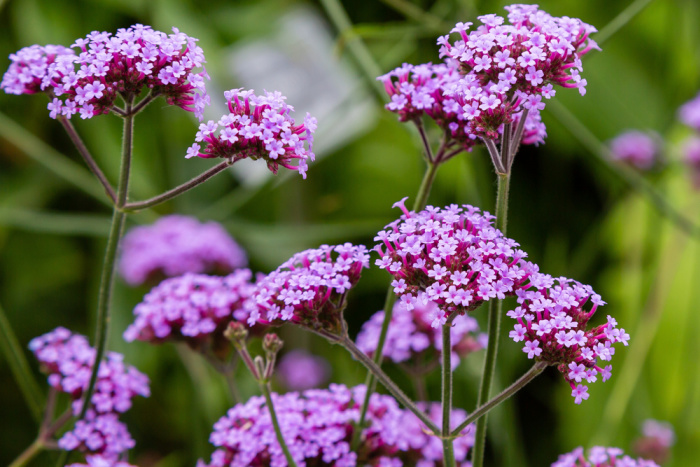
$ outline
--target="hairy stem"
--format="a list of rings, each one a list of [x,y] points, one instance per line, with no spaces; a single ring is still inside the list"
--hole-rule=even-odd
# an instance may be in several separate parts
[[[455,467],[453,439],[449,437],[450,433],[450,421],[452,397],[452,380],[451,357],[451,322],[449,321],[442,326],[442,396],[441,400],[442,406],[442,433],[443,455],[443,463],[445,467]]]
[[[294,460],[285,441],[277,418],[272,399],[269,384],[269,382],[260,382],[260,387],[264,395],[276,435],[278,441],[283,451],[289,467],[296,467],[297,465]]]
[[[236,160],[229,160],[227,159],[190,180],[170,190],[150,199],[142,201],[130,203],[126,203],[123,208],[126,212],[133,212],[145,209],[157,205],[174,198],[187,191],[199,185],[232,165]]]
[[[510,386],[493,398],[485,403],[480,405],[456,428],[451,433],[451,437],[456,437],[460,436],[460,432],[466,428],[471,423],[475,421],[484,420],[487,413],[492,409],[515,394],[543,371],[548,366],[546,362],[538,361],[522,376]],[[476,458],[474,455],[472,462],[475,462]]]
[[[488,342],[479,392],[476,406],[483,406],[489,397],[496,367],[496,362],[503,300],[490,300],[488,311]],[[498,187],[496,209],[496,227],[504,234],[506,234],[508,206],[508,198],[510,177],[510,173],[498,173]],[[478,420],[476,427],[475,441],[472,459],[473,467],[482,467],[485,442],[487,416]]]

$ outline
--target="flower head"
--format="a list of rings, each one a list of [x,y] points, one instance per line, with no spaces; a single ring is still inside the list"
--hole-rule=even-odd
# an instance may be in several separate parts
[[[310,249],[296,254],[272,272],[258,280],[251,300],[248,305],[250,309],[248,322],[251,326],[257,322],[265,324],[281,324],[285,322],[292,322],[318,331],[322,330],[336,335],[340,332],[346,293],[358,282],[362,268],[369,267],[369,256],[364,246],[357,246],[348,243],[335,246],[323,245],[316,249]]]
[[[77,463],[70,464],[65,467],[137,467],[124,461],[120,461],[109,456],[101,455],[87,455],[85,464]]]
[[[58,45],[49,45],[43,46],[34,45],[24,48],[15,53],[10,55],[11,65],[3,76],[0,86],[6,93],[19,95],[24,94],[32,94],[43,91],[42,84],[50,67],[56,62],[69,61],[75,58],[74,50]]]
[[[137,285],[166,277],[178,276],[187,273],[229,273],[236,269],[247,266],[246,253],[233,239],[220,224],[212,221],[203,224],[193,217],[177,215],[169,215],[161,218],[150,226],[139,226],[130,230],[123,239],[119,270],[125,281],[131,285]]]
[[[610,149],[611,155],[614,160],[628,164],[640,170],[648,170],[652,168],[657,161],[658,149],[657,144],[655,139],[647,133],[636,131],[627,131],[614,138],[610,143]]]
[[[458,206],[454,205],[444,208],[429,207],[420,213],[409,212],[401,205],[404,212],[400,219],[390,224],[374,238],[380,242],[375,248],[381,258],[375,261],[379,267],[388,271],[395,278],[394,289],[404,307],[411,309],[417,301],[427,304],[430,299],[439,306],[439,312],[434,315],[431,323],[432,327],[440,327],[452,313],[463,314],[474,309],[491,298],[503,298],[513,294],[527,283],[529,275],[536,271],[536,266],[524,260],[526,253],[518,249],[519,244],[505,236],[492,225],[493,216],[469,205]]]
[[[316,119],[307,114],[303,123],[297,124],[290,114],[294,109],[285,102],[286,97],[277,92],[266,92],[262,96],[255,95],[253,90],[232,89],[224,93],[229,111],[218,122],[211,121],[201,124],[194,143],[187,152],[187,159],[192,157],[213,158],[220,157],[235,160],[250,158],[254,160],[261,158],[266,161],[269,169],[276,174],[280,165],[288,169],[298,171],[305,179],[308,160],[314,161],[316,155],[312,152],[313,134],[317,125]]]
[[[105,360],[101,362],[93,395],[85,418],[77,423],[73,430],[65,433],[59,441],[59,448],[66,450],[77,450],[113,456],[133,446],[133,441],[130,437],[125,425],[118,420],[119,414],[128,410],[131,406],[131,399],[137,395],[148,397],[150,393],[148,378],[134,368],[124,365],[122,355],[109,351]],[[64,328],[60,327],[29,342],[29,347],[40,363],[43,371],[49,374],[48,383],[55,390],[66,393],[73,399],[72,411],[75,416],[80,413],[82,406],[81,396],[88,387],[96,353],[84,336],[75,334]]]
[[[496,140],[502,130],[501,125],[512,122],[517,115],[525,109],[532,114],[536,114],[535,120],[540,122],[540,131],[545,131],[538,115],[545,105],[542,99],[554,96],[553,85],[578,89],[581,94],[585,94],[586,80],[579,75],[582,70],[581,57],[598,46],[588,36],[597,29],[579,20],[566,17],[559,18],[551,16],[534,5],[512,5],[506,7],[510,24],[506,24],[504,19],[496,15],[479,16],[480,25],[471,31],[471,23],[458,23],[451,33],[458,37],[452,43],[449,36],[439,37],[440,55],[456,61],[463,78],[454,83],[448,94],[458,101],[470,122],[470,132],[478,136]]]
[[[76,53],[66,53],[63,48],[55,49],[51,46],[23,49],[14,56],[13,63],[3,79],[2,87],[15,93],[20,90],[19,83],[30,84],[27,77],[19,74],[31,68],[31,63],[37,63],[32,84],[28,89],[36,92],[36,79],[41,78],[40,89],[59,97],[48,105],[53,119],[60,114],[69,118],[77,112],[85,119],[112,111],[114,102],[119,95],[131,97],[137,96],[145,89],[149,89],[152,97],[164,96],[168,104],[175,105],[192,112],[201,120],[204,108],[209,102],[203,78],[208,77],[203,67],[205,61],[202,49],[196,45],[197,40],[173,28],[173,33],[169,35],[146,26],[138,24],[128,28],[119,29],[116,34],[93,31],[83,39],[78,39],[72,46]]]
[[[684,104],[679,108],[678,113],[679,119],[685,124],[698,131],[700,131],[700,92],[697,96]]]
[[[624,454],[620,448],[595,446],[589,450],[588,456],[585,456],[583,448],[579,447],[569,453],[560,455],[558,460],[551,465],[551,467],[659,467],[656,463],[650,460],[640,459],[634,459]]]
[[[441,331],[431,326],[433,319],[440,314],[440,309],[432,300],[425,304],[414,301],[411,310],[399,303],[394,305],[392,316],[383,350],[384,357],[396,363],[404,363],[409,365],[416,371],[425,371],[432,368],[431,363],[436,363],[442,351]],[[460,362],[460,358],[483,348],[487,338],[486,334],[478,334],[479,328],[477,321],[472,317],[467,316],[457,321],[451,326],[452,364],[454,370]],[[358,348],[371,356],[375,351],[384,319],[384,311],[378,311],[364,324],[356,339]]]
[[[642,429],[642,437],[636,440],[634,444],[634,452],[638,455],[645,458],[653,460],[662,465],[669,459],[671,452],[671,447],[675,444],[676,438],[675,432],[673,426],[667,422],[663,422],[651,419],[648,419],[643,422]]]
[[[599,361],[608,362],[616,351],[612,344],[621,343],[627,347],[629,336],[624,329],[618,328],[616,320],[609,315],[606,323],[587,330],[588,322],[599,306],[606,304],[591,287],[563,277],[553,278],[549,275],[537,273],[530,277],[531,288],[516,291],[518,307],[508,312],[508,316],[518,320],[509,336],[516,342],[524,342],[523,352],[527,353],[529,358],[555,365],[572,388],[572,395],[578,405],[583,400],[588,399],[587,386],[581,384],[584,380],[589,383],[595,382],[599,376],[605,381],[610,378],[612,365],[603,366]]]
[[[322,357],[313,355],[303,350],[296,349],[286,353],[281,357],[274,372],[288,390],[297,391],[304,390],[322,386],[328,381],[330,375],[331,369],[330,365],[327,360]]]
[[[247,269],[240,269],[225,277],[194,274],[186,274],[179,277],[167,279],[151,290],[134,309],[135,320],[124,333],[124,339],[128,341],[139,340],[158,343],[170,340],[186,341],[193,349],[201,349],[205,346],[215,352],[229,347],[223,333],[229,323],[234,320],[243,322],[249,315],[244,309],[244,303],[251,295],[253,288],[251,271]]]
[[[329,389],[294,392],[272,396],[282,432],[292,456],[299,465],[327,465],[340,466],[375,465],[403,465],[403,461],[417,461],[419,466],[434,467],[442,464],[442,449],[440,440],[423,432],[421,422],[411,413],[400,409],[394,399],[386,395],[372,394],[367,415],[369,426],[365,428],[362,444],[356,452],[350,451],[350,443],[365,392],[364,385],[353,388],[332,384]],[[215,424],[209,441],[218,448],[213,454],[209,464],[199,461],[198,467],[230,467],[244,465],[255,467],[286,465],[285,457],[276,439],[268,410],[263,398],[258,396],[234,407]],[[455,440],[455,454],[463,460],[474,441],[467,427],[463,436]],[[439,405],[428,407],[432,419],[440,416]],[[461,411],[455,410],[452,419],[456,421],[466,415]]]

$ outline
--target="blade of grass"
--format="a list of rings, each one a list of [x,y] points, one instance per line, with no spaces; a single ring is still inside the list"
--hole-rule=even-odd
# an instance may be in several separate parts
[[[73,214],[53,213],[21,209],[5,209],[0,209],[0,225],[36,232],[42,232],[59,235],[81,235],[103,237],[108,236],[110,219],[108,216],[88,214]]]
[[[106,205],[111,207],[111,202],[107,197],[99,183],[90,172],[79,164],[71,160],[48,145],[1,112],[0,113],[0,136],[18,148],[29,157],[63,179],[69,182],[87,194]]]
[[[632,169],[621,165],[612,164],[609,150],[582,122],[561,103],[553,100],[548,104],[547,108],[551,114],[563,124],[576,139],[596,157],[601,164],[635,190],[647,197],[650,203],[664,216],[674,223],[682,230],[692,236],[698,235],[699,231],[697,225],[678,210],[650,183],[641,175]]]
[[[4,309],[0,305],[0,347],[7,360],[14,377],[17,382],[30,410],[33,417],[37,423],[41,423],[44,404],[44,397],[37,382],[30,371],[28,363],[11,326],[5,315]]]
[[[439,32],[442,31],[449,31],[453,27],[440,18],[410,2],[406,0],[380,0],[385,4],[402,14],[408,19],[424,24]]]
[[[611,21],[597,33],[595,35],[595,40],[599,45],[605,42],[622,28],[647,6],[654,0],[637,0],[632,3],[620,13]]]

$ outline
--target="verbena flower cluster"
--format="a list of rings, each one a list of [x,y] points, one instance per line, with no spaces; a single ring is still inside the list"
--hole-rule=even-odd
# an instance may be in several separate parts
[[[236,269],[247,266],[247,257],[245,252],[233,239],[220,224],[212,221],[201,223],[195,218],[179,215],[163,216],[152,225],[135,227],[126,234],[122,242],[119,270],[125,281],[131,285],[138,285],[165,277],[178,276],[187,273],[229,273]]]
[[[285,353],[279,360],[276,366],[274,373],[286,388],[293,391],[299,391],[322,386],[329,380],[331,369],[329,362],[322,357],[311,354],[303,350],[297,349]]]
[[[251,295],[253,290],[252,273],[247,269],[240,269],[227,276],[210,276],[198,274],[186,274],[182,276],[165,280],[151,290],[134,309],[135,321],[124,331],[124,339],[129,342],[136,340],[158,343],[170,340],[184,341],[194,349],[203,349],[206,344],[214,351],[221,347],[228,348],[223,334],[226,327],[232,320],[244,322],[249,315],[244,309],[244,303]]]
[[[103,456],[96,456],[86,456],[86,464],[79,463],[75,463],[67,465],[66,467],[137,467],[124,461],[119,461],[107,458]]]
[[[429,301],[425,304],[415,301],[411,310],[399,303],[395,304],[382,353],[384,357],[396,363],[404,363],[417,372],[430,370],[438,363],[442,348],[441,330],[431,326],[431,322],[440,312],[436,303]],[[465,316],[450,327],[451,341],[451,362],[453,371],[459,364],[460,359],[472,352],[484,348],[487,340],[486,334],[478,334],[479,328],[477,321],[473,317]],[[367,354],[373,355],[376,350],[384,319],[384,311],[378,311],[364,324],[356,339],[357,346]]]
[[[600,376],[604,382],[611,377],[612,365],[600,367],[597,360],[610,361],[615,351],[613,344],[620,342],[627,346],[630,337],[623,328],[618,330],[616,320],[609,315],[605,323],[588,330],[586,325],[598,308],[606,304],[591,287],[563,277],[557,278],[538,273],[530,277],[531,289],[516,291],[519,306],[506,314],[517,321],[509,335],[516,342],[524,342],[523,352],[527,353],[529,358],[555,365],[570,385],[577,404],[589,397],[588,387],[580,383],[584,380],[592,384]]]
[[[314,330],[324,330],[337,335],[340,331],[346,293],[358,282],[362,268],[369,267],[369,255],[365,247],[346,243],[337,246],[323,245],[316,249],[310,249],[296,254],[268,275],[259,279],[248,307],[250,311],[248,322],[251,326],[259,321],[264,324],[280,324],[284,322],[290,322],[304,326]]]
[[[119,421],[119,414],[126,412],[132,405],[131,399],[137,395],[148,397],[150,393],[148,378],[133,367],[124,365],[122,355],[109,351],[105,360],[100,363],[97,382],[85,418],[77,422],[73,430],[65,433],[58,442],[60,448],[67,451],[78,450],[102,455],[105,459],[114,460],[122,452],[133,447],[134,443],[125,425]],[[74,334],[67,329],[60,327],[29,342],[29,347],[40,363],[43,371],[49,374],[48,381],[50,386],[56,390],[67,394],[73,399],[72,410],[74,415],[78,415],[82,407],[81,397],[88,387],[96,353],[84,336]]]
[[[201,124],[195,138],[195,143],[188,149],[186,158],[196,157],[211,158],[221,157],[236,160],[247,158],[256,159],[261,158],[266,161],[269,169],[276,174],[279,166],[298,171],[305,179],[308,166],[307,160],[314,160],[315,156],[312,150],[313,142],[313,134],[317,126],[317,121],[307,113],[303,123],[297,125],[290,114],[295,109],[285,102],[286,97],[277,92],[267,92],[263,95],[255,95],[253,90],[234,89],[224,92],[229,112],[216,122],[212,120]]]
[[[526,109],[531,113],[538,114],[546,106],[541,98],[550,99],[555,93],[553,85],[578,89],[581,95],[585,94],[586,80],[579,75],[582,70],[581,56],[598,47],[588,36],[597,29],[577,19],[553,17],[534,5],[518,5],[507,6],[509,24],[504,24],[504,19],[494,14],[485,15],[478,18],[482,24],[470,31],[472,23],[458,23],[450,32],[460,37],[452,43],[449,35],[439,37],[440,55],[458,61],[460,73],[464,75],[455,85],[451,92],[460,106],[464,117],[470,122],[471,133],[484,138],[497,139],[501,125],[512,122],[518,113]],[[544,133],[544,125],[537,133]]]
[[[700,131],[700,92],[696,97],[687,102],[680,107],[678,111],[678,115],[681,121],[685,124],[698,131]]]
[[[634,459],[624,454],[620,448],[595,446],[589,450],[588,456],[584,456],[584,450],[581,446],[569,453],[561,455],[558,460],[551,465],[551,467],[660,467],[654,462],[649,460],[639,459]]]
[[[426,433],[420,421],[410,412],[400,409],[394,398],[374,393],[370,399],[367,420],[370,424],[363,432],[364,438],[357,452],[350,452],[350,443],[365,392],[364,385],[350,389],[344,386],[332,384],[329,389],[308,390],[302,393],[273,394],[274,405],[283,435],[292,456],[299,466],[312,465],[332,465],[336,467],[363,465],[398,466],[406,464],[429,467],[442,465],[442,444],[438,439]],[[197,467],[272,466],[288,465],[276,438],[267,407],[262,397],[257,396],[235,406],[215,424],[209,441],[218,448],[213,454],[209,464],[200,461]],[[455,442],[455,453],[458,459],[464,459],[473,443],[471,435],[472,427],[468,427]],[[464,411],[455,410],[453,420],[459,422],[465,418]],[[439,406],[428,407],[431,418],[440,414]]]
[[[518,243],[506,237],[492,225],[494,217],[487,213],[482,214],[478,208],[468,205],[440,208],[431,206],[418,213],[408,211],[404,206],[405,198],[393,206],[399,206],[404,212],[400,219],[391,223],[374,238],[380,242],[375,248],[381,257],[375,263],[382,269],[387,270],[395,279],[392,283],[394,292],[399,296],[404,307],[411,310],[417,301],[425,303],[430,300],[438,305],[436,312],[430,317],[433,328],[442,325],[452,313],[463,314],[476,308],[491,298],[501,299],[513,294],[527,283],[530,274],[536,271],[536,266],[524,259],[527,254],[518,248]]]
[[[171,35],[137,24],[129,28],[121,29],[115,34],[94,31],[82,39],[78,39],[71,47],[78,50],[67,53],[65,48],[57,49],[53,46],[26,48],[11,56],[12,64],[3,79],[2,86],[8,92],[18,94],[36,92],[37,83],[40,79],[39,88],[55,96],[48,106],[52,118],[62,115],[69,118],[78,112],[83,119],[111,112],[118,96],[137,96],[145,89],[150,90],[152,96],[164,96],[168,104],[175,105],[192,112],[201,120],[204,108],[209,104],[209,97],[206,93],[204,78],[209,78],[203,68],[204,56],[201,48],[196,45],[196,40],[174,28]]]
[[[651,419],[648,419],[643,422],[642,429],[642,437],[636,440],[633,446],[633,451],[638,455],[644,458],[653,460],[659,464],[664,465],[671,455],[671,449],[677,439],[672,424]]]
[[[624,163],[641,170],[649,170],[655,165],[659,149],[656,140],[650,134],[639,131],[628,131],[619,135],[610,141],[610,150],[612,159]]]

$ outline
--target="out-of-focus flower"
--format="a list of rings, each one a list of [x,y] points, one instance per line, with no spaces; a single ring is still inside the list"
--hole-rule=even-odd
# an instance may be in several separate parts
[[[116,460],[109,457],[102,456],[96,455],[90,456],[86,456],[86,464],[79,463],[75,463],[65,466],[68,467],[138,467],[123,461]]]
[[[627,164],[640,170],[649,170],[654,167],[657,160],[659,150],[657,142],[653,136],[647,133],[639,131],[628,131],[619,135],[609,142],[610,152],[613,160]]]
[[[229,273],[236,269],[247,266],[246,253],[233,239],[220,224],[213,222],[201,223],[195,218],[179,215],[169,215],[161,218],[150,226],[139,226],[132,229],[126,234],[122,243],[119,270],[125,281],[131,285],[138,285],[165,277],[178,276],[187,273]]]
[[[58,442],[60,448],[66,450],[77,450],[103,455],[110,459],[135,445],[124,424],[118,420],[119,414],[128,410],[132,406],[131,399],[137,395],[148,397],[150,393],[148,378],[133,367],[124,365],[122,355],[109,351],[105,360],[101,362],[95,387],[85,418],[77,423],[73,430],[66,432]],[[74,415],[78,415],[82,407],[81,397],[88,388],[96,353],[84,336],[75,334],[64,328],[60,327],[31,341],[29,347],[41,365],[42,371],[49,374],[48,383],[57,391],[66,393],[73,399],[72,410]]]
[[[62,115],[68,118],[77,113],[84,119],[113,111],[113,105],[119,95],[130,99],[148,89],[153,97],[164,96],[168,104],[175,105],[192,112],[201,120],[204,108],[209,102],[209,97],[206,93],[204,78],[209,78],[203,67],[205,61],[202,49],[196,45],[197,40],[173,28],[173,33],[169,35],[140,24],[121,29],[115,34],[93,31],[83,39],[78,39],[71,47],[78,50],[68,53],[60,46],[34,46],[26,48],[11,56],[12,63],[0,86],[8,92],[17,94],[37,92],[37,80],[41,80],[38,88],[55,96],[48,106],[52,118]]]
[[[350,452],[350,443],[365,392],[364,385],[350,389],[333,383],[328,390],[308,390],[300,394],[295,392],[272,396],[283,435],[292,456],[299,465],[326,465],[330,466],[383,465],[417,465],[423,467],[436,467],[442,465],[442,445],[439,439],[426,433],[421,422],[411,413],[400,409],[393,398],[375,393],[370,398],[367,417],[369,426],[364,429],[362,442],[357,452]],[[244,465],[254,467],[287,465],[284,455],[276,439],[267,407],[262,397],[253,397],[247,403],[237,405],[215,424],[210,440],[218,449],[213,453],[209,465],[200,460],[197,467],[231,467]],[[467,427],[455,442],[456,458],[464,459],[473,444],[472,427]],[[439,403],[426,407],[432,419],[438,421],[441,414]],[[456,427],[465,416],[463,411],[455,410],[451,419]],[[466,467],[470,463],[462,462],[459,467]]]
[[[583,448],[579,447],[569,453],[561,455],[558,460],[551,465],[551,467],[659,467],[656,463],[650,460],[640,459],[634,459],[624,454],[620,448],[595,446],[589,450],[588,456],[585,456]]]
[[[255,160],[261,158],[265,160],[270,170],[276,174],[280,165],[288,169],[297,171],[305,178],[309,160],[316,160],[312,149],[314,132],[317,126],[317,121],[307,113],[303,123],[297,125],[290,114],[294,109],[285,102],[286,97],[277,92],[266,92],[262,96],[255,95],[253,90],[233,89],[224,93],[229,111],[216,122],[212,121],[201,124],[195,138],[195,143],[188,149],[186,158],[196,157],[207,158],[225,158],[235,161],[247,158]]]
[[[636,440],[634,444],[633,451],[641,457],[653,460],[659,464],[663,464],[670,458],[671,448],[675,443],[676,437],[673,427],[670,423],[649,419],[644,421],[642,428],[642,437]]]
[[[301,391],[322,386],[328,381],[331,372],[331,368],[327,360],[322,357],[313,355],[303,350],[296,349],[286,353],[281,357],[275,370],[275,374],[281,381],[286,388],[293,391]]]
[[[529,275],[537,270],[536,266],[524,260],[526,253],[518,249],[519,244],[505,236],[492,225],[493,216],[469,205],[452,205],[445,208],[429,207],[418,213],[408,211],[403,204],[406,198],[393,205],[400,207],[404,213],[400,219],[391,223],[374,238],[380,242],[375,248],[381,257],[374,263],[386,270],[396,279],[392,283],[395,292],[401,299],[401,304],[410,311],[417,301],[425,304],[429,301],[435,302],[438,306],[429,318],[433,327],[443,325],[452,313],[464,314],[476,308],[491,298],[503,299],[527,284]]]
[[[431,326],[431,321],[438,311],[438,306],[430,300],[428,303],[414,302],[411,310],[399,303],[394,305],[391,321],[389,325],[383,350],[383,356],[395,363],[404,363],[418,373],[432,369],[438,363],[442,348],[441,331]],[[483,348],[487,338],[486,334],[478,334],[479,328],[477,321],[472,317],[467,316],[455,321],[451,328],[451,363],[454,371],[461,359],[472,352]],[[358,348],[371,356],[375,352],[384,319],[384,311],[378,311],[363,326],[356,339]]]
[[[251,296],[253,289],[251,270],[240,269],[229,275],[222,277],[197,274],[186,274],[179,277],[167,279],[151,290],[134,309],[135,320],[124,333],[124,339],[130,342],[136,340],[158,343],[170,340],[175,341],[184,341],[193,349],[216,352],[230,349],[223,334],[226,327],[231,321],[245,321],[249,315],[244,309],[244,302]]]
[[[685,124],[698,131],[700,131],[700,92],[696,97],[682,105],[679,109],[678,114],[680,120]]]
[[[555,365],[570,385],[577,404],[589,398],[588,387],[580,383],[584,380],[591,384],[600,376],[604,382],[611,377],[612,364],[601,368],[597,360],[610,361],[615,351],[613,344],[621,342],[627,347],[630,336],[623,329],[617,328],[617,321],[609,315],[606,323],[586,330],[588,322],[599,306],[606,304],[591,287],[563,277],[553,278],[546,274],[537,273],[530,277],[531,288],[516,291],[518,306],[506,314],[517,321],[509,335],[516,342],[524,342],[523,352],[527,353],[529,358]],[[590,310],[584,308],[590,300]]]
[[[333,246],[323,245],[316,249],[310,249],[296,254],[272,272],[258,280],[252,298],[249,302],[250,314],[248,322],[251,326],[258,322],[265,324],[280,324],[287,322],[298,324],[313,330],[329,332],[338,336],[341,331],[346,294],[358,282],[362,268],[369,267],[369,255],[365,247],[346,244]]]

